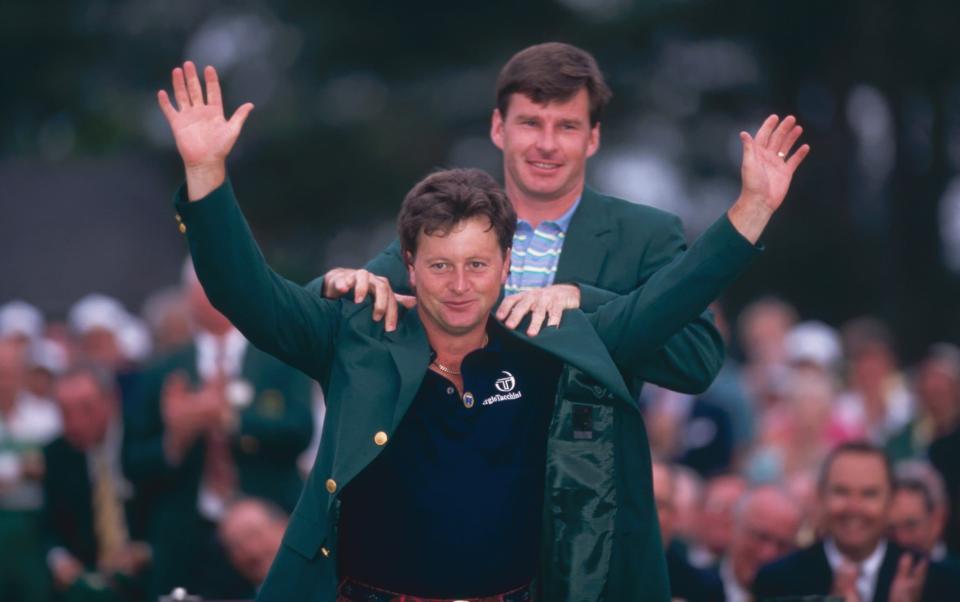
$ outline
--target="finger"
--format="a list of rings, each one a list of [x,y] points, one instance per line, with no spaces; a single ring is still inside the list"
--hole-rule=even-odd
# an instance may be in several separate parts
[[[195,106],[204,105],[203,93],[195,64],[189,60],[184,63],[184,72],[187,91],[189,95],[191,103]]]
[[[792,129],[796,124],[796,118],[791,115],[787,115],[777,126],[771,135],[769,144],[769,148],[775,151],[780,150],[782,144]]]
[[[222,107],[221,91],[217,73],[213,66],[208,66],[204,68],[205,83],[206,81],[207,103],[212,106]]]
[[[169,122],[172,122],[176,118],[177,112],[173,106],[167,93],[165,90],[159,90],[157,97],[159,106],[164,115]]]
[[[788,155],[800,136],[803,132],[803,128],[797,124],[788,133],[778,147],[773,147],[784,155]]]
[[[809,145],[804,144],[787,160],[786,164],[791,174],[794,173],[797,168],[804,160],[811,150]]]
[[[523,298],[523,294],[517,294],[508,296],[503,299],[496,313],[497,319],[504,321],[507,317],[514,306]]]
[[[538,307],[533,312],[531,316],[531,320],[526,332],[528,336],[536,336],[539,332],[546,316],[546,311],[544,308]]]
[[[504,323],[507,328],[513,329],[517,327],[527,313],[529,313],[533,303],[527,296],[526,298],[520,300],[511,310],[510,314]]]
[[[779,117],[775,114],[771,114],[762,124],[755,137],[755,141],[762,147],[766,147],[768,146],[771,135],[779,121]]]
[[[373,280],[373,286],[374,304],[373,317],[375,321],[378,321],[384,317],[387,311],[388,299],[391,292],[387,286],[382,282],[378,280]]]
[[[548,310],[548,314],[547,327],[559,327],[561,320],[563,312],[563,307],[553,306]]]
[[[365,299],[370,291],[371,282],[369,273],[361,271],[357,271],[354,275],[352,279],[354,294],[354,302],[359,303]],[[375,319],[379,319],[376,316],[376,299],[374,299],[375,305],[375,311],[374,315]]]
[[[398,303],[408,309],[412,309],[416,306],[417,302],[415,296],[407,295],[402,295],[398,294],[394,296]]]
[[[394,295],[391,290],[388,296],[384,323],[386,332],[391,332],[395,330],[398,318],[398,303],[395,295]]]
[[[179,109],[181,110],[192,106],[187,91],[185,82],[183,69],[179,67],[173,69],[172,76],[172,83],[175,97]]]
[[[254,108],[254,104],[249,102],[240,106],[234,113],[228,121],[228,125],[230,128],[232,135],[235,137],[239,136],[243,126],[249,115]]]

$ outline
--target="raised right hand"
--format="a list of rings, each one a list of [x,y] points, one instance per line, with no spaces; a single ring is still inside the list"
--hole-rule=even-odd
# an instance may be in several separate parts
[[[206,66],[204,73],[207,93],[206,100],[195,65],[187,60],[182,68],[178,67],[172,70],[172,82],[177,108],[173,106],[166,91],[161,89],[158,93],[158,103],[169,124],[187,173],[189,200],[198,200],[216,188],[225,179],[225,160],[236,141],[244,123],[253,108],[253,103],[245,103],[237,109],[229,120],[225,119],[220,87],[216,71],[212,66]]]

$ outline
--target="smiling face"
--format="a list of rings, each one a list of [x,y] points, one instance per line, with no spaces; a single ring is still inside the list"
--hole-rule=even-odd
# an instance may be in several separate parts
[[[876,547],[883,536],[887,526],[892,497],[891,486],[884,461],[878,454],[859,452],[839,453],[833,460],[821,489],[822,506],[824,513],[825,528],[828,535],[833,538],[840,551],[851,560],[858,561],[867,557]]]
[[[568,100],[538,104],[522,93],[512,93],[505,115],[498,109],[494,110],[491,128],[491,140],[503,153],[505,185],[508,195],[514,203],[532,202],[571,201],[581,194],[584,184],[586,160],[599,149],[600,123],[590,126],[589,97],[586,88],[582,88]]]
[[[418,311],[428,332],[438,330],[447,335],[461,336],[484,328],[491,310],[496,303],[509,271],[509,249],[504,253],[487,218],[478,216],[458,223],[447,233],[438,232],[428,235],[421,232],[418,238],[415,255],[408,256],[408,267],[411,286],[415,290]]]

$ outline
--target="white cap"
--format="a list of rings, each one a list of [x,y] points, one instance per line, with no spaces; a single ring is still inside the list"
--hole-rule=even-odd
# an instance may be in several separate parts
[[[126,359],[136,362],[141,362],[147,360],[152,350],[152,342],[150,333],[148,328],[144,322],[135,316],[128,315],[117,336],[118,344],[121,352]]]
[[[14,300],[3,305],[0,309],[0,339],[21,335],[31,339],[35,339],[42,336],[45,324],[43,315],[37,308],[30,304],[20,300]]]
[[[42,338],[34,341],[29,348],[28,359],[29,366],[33,368],[41,368],[55,375],[62,374],[68,367],[69,363],[68,354],[65,348],[59,343],[51,339]]]
[[[784,344],[788,361],[792,363],[802,362],[815,364],[825,369],[831,369],[836,368],[842,358],[842,349],[839,336],[834,329],[822,322],[816,321],[807,321],[794,326],[786,336]]]
[[[95,293],[83,297],[73,305],[69,312],[68,320],[71,328],[75,333],[82,335],[99,328],[107,330],[118,336],[128,317],[127,311],[119,301],[106,295]]]

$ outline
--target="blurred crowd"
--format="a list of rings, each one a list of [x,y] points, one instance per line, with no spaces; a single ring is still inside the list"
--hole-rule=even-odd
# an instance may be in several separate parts
[[[319,388],[302,374],[254,348],[208,301],[188,263],[179,284],[150,296],[138,316],[111,297],[92,293],[73,304],[64,322],[48,321],[38,309],[19,299],[0,305],[0,599],[6,602],[154,600],[178,587],[216,599],[251,599],[273,559],[315,453],[323,407]]]
[[[323,415],[322,393],[308,378],[253,348],[209,303],[188,263],[178,285],[155,293],[135,315],[116,300],[98,293],[76,301],[63,323],[50,321],[25,301],[9,301],[0,307],[0,599],[8,601],[79,600],[148,600],[180,586],[212,598],[251,598],[272,561],[314,455]],[[702,395],[685,395],[647,385],[642,394],[654,460],[655,497],[675,596],[689,600],[750,600],[764,566],[818,543],[901,546],[953,568],[960,540],[960,349],[945,343],[934,344],[920,361],[907,367],[898,360],[896,340],[882,322],[867,317],[834,327],[801,319],[787,301],[764,297],[744,308],[731,329],[717,309],[718,327],[736,346],[713,385]],[[836,503],[836,491],[854,491],[874,485],[885,495],[880,511],[858,502]]]

